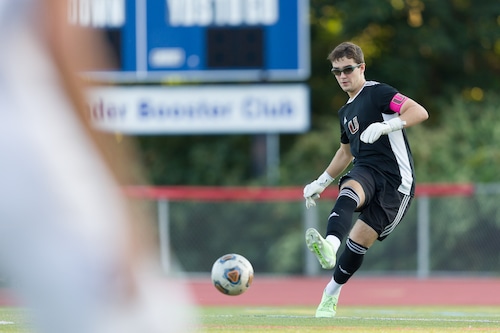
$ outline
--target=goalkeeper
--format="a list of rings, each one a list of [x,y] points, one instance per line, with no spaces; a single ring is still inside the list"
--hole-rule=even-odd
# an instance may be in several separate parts
[[[318,179],[304,187],[304,196],[307,208],[315,206],[315,202],[326,187],[332,183],[352,162],[354,167],[339,179],[340,192],[334,206],[329,216],[325,239],[314,227],[307,230],[305,236],[307,246],[317,258],[324,269],[333,269],[333,277],[324,290],[320,304],[316,311],[316,317],[331,317],[335,316],[338,299],[342,287],[361,266],[366,253],[376,240],[382,241],[393,231],[405,215],[410,205],[415,189],[415,179],[412,155],[404,128],[418,124],[428,118],[428,113],[420,104],[405,96],[389,85],[365,79],[365,69],[364,56],[360,47],[352,43],[346,42],[337,46],[327,58],[332,64],[332,72],[341,88],[348,94],[348,102],[338,111],[341,132],[340,146],[324,173]],[[342,242],[346,236],[345,248],[337,261],[337,253]],[[354,212],[360,212],[358,219],[352,224]]]

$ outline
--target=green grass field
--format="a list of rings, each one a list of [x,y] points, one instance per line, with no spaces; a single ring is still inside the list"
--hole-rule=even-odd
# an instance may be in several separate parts
[[[374,333],[397,332],[413,333],[430,332],[435,333],[446,332],[500,332],[500,307],[407,307],[364,307],[344,306],[338,309],[337,317],[333,319],[313,318],[314,308],[308,307],[241,307],[205,307],[199,309],[200,318],[199,333],[224,332],[251,333],[260,332],[307,333],[330,332]],[[3,307],[0,311],[0,333],[28,333],[26,318],[22,309]],[[168,323],[168,314],[165,315],[166,323]]]
[[[20,333],[31,332],[26,328],[28,327],[25,315],[25,311],[21,309],[17,308],[9,307],[0,307],[0,333]]]
[[[336,318],[313,318],[315,308],[295,307],[208,307],[201,309],[201,324],[200,332],[298,332],[302,333],[335,332],[369,333],[402,332],[500,332],[500,307],[357,307],[345,306],[338,309]]]

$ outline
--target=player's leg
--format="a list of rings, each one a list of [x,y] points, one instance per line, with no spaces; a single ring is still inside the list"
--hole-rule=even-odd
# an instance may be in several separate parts
[[[350,231],[352,224],[352,217],[354,213],[366,205],[374,195],[376,186],[376,181],[370,170],[362,168],[355,168],[341,179],[341,190],[336,203],[329,217],[326,236],[325,243],[335,245],[334,251],[337,252],[341,242]],[[325,289],[320,304],[317,309],[316,313],[316,317],[333,317],[336,313],[336,308],[341,288],[343,284],[336,281],[333,276]],[[350,248],[363,254],[367,251],[361,247],[352,239],[348,239],[346,243],[346,249]],[[339,259],[340,262],[344,262],[346,257],[351,257],[351,250],[345,250]],[[353,228],[355,233],[358,226],[358,221]],[[378,239],[376,234],[374,239]],[[336,270],[338,270],[338,262]],[[352,236],[352,230],[350,235]]]
[[[373,229],[360,220],[357,220],[347,239],[344,251],[342,253],[335,268],[334,273],[332,278],[325,288],[320,304],[316,311],[316,317],[334,317],[336,313],[336,308],[342,286],[346,283],[349,279],[361,266],[365,255],[368,249],[377,239],[378,235]]]
[[[355,210],[363,204],[365,196],[362,186],[356,180],[348,179],[342,186],[335,204],[328,219],[326,238],[323,238],[316,229],[311,228],[306,231],[306,244],[311,251],[317,258],[321,265],[325,269],[330,269],[334,267],[336,262],[336,254],[344,237],[348,234],[352,224],[352,217]]]
[[[336,307],[341,288],[355,273],[361,266],[366,253],[376,240],[383,240],[387,235],[393,231],[405,215],[408,210],[411,200],[410,196],[404,195],[395,189],[391,190],[386,188],[382,195],[374,200],[367,208],[363,210],[352,229],[346,242],[345,249],[339,259],[331,280],[325,288],[321,303],[316,312],[316,317],[333,317],[336,312]],[[384,206],[377,204],[377,202],[384,202]]]
[[[338,264],[335,268],[333,276],[333,279],[337,284],[342,285],[346,283],[361,266],[364,259],[364,256],[368,250],[378,238],[378,233],[371,227],[361,220],[357,220],[349,235],[345,245],[345,249],[339,259]]]
[[[309,229],[306,233],[306,242],[309,248],[317,257],[323,268],[334,268],[336,261],[336,254],[340,246],[341,242],[351,227],[353,213],[360,204],[360,198],[354,188],[365,197],[360,184],[352,180],[345,183],[340,191],[335,205],[329,217],[327,229],[327,235],[325,240],[315,229]],[[325,289],[322,296],[321,302],[316,311],[316,317],[333,317],[336,313],[336,308],[340,292],[341,285],[337,283],[332,279]],[[341,257],[345,256],[345,250]]]

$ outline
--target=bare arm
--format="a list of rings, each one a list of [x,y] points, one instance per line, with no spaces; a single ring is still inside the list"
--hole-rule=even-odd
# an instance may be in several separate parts
[[[330,163],[326,169],[326,171],[332,178],[336,178],[349,166],[353,159],[353,157],[350,151],[350,144],[341,144],[339,148],[332,159]]]
[[[424,121],[429,117],[428,113],[426,109],[412,99],[408,99],[402,106],[400,112],[400,119],[405,122],[406,122],[405,127],[410,127],[414,125],[418,124]]]

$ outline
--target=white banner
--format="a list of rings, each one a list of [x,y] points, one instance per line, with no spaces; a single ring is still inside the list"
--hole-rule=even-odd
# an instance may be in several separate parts
[[[267,84],[265,85],[219,85],[156,87],[102,87],[91,89],[88,95],[89,110],[94,126],[100,130],[130,134],[203,134],[242,133],[295,133],[307,131],[310,125],[309,98],[308,86],[301,84]]]

